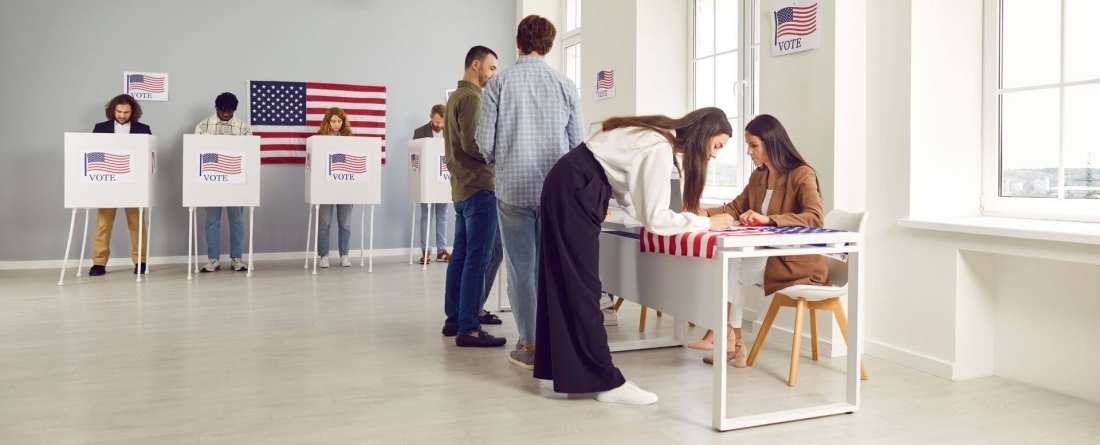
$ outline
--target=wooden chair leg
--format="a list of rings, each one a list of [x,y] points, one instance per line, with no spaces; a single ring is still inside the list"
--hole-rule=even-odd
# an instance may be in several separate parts
[[[614,310],[617,311],[618,311],[620,307],[624,302],[625,301],[624,298],[621,297],[620,296],[614,306]]]
[[[846,315],[839,299],[835,299],[832,305],[832,310],[836,319],[839,328],[846,343],[848,340],[848,328]],[[861,380],[867,380],[867,374],[864,366],[861,360]]]
[[[811,335],[811,339],[812,361],[818,361],[819,356],[818,351],[818,336],[816,316],[815,313],[817,312],[812,308],[808,308],[810,324]]]
[[[756,357],[763,345],[767,335],[781,306],[781,295],[774,295],[770,306],[761,327],[760,331],[757,335],[747,360],[748,366],[752,366]]]
[[[646,306],[641,306],[640,322],[639,331],[640,332],[644,332],[645,328],[646,320],[648,309]]]
[[[804,313],[807,303],[804,298],[799,298],[797,301],[792,344],[792,350],[789,377],[788,386],[793,387],[796,385],[798,361],[800,356],[800,346]]]

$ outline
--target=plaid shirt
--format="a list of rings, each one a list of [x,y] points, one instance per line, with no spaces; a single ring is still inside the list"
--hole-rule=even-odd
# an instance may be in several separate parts
[[[215,114],[199,123],[195,130],[195,134],[204,135],[252,135],[251,128],[240,119],[235,117],[226,122],[221,121],[219,117]]]
[[[573,81],[550,67],[539,56],[519,56],[515,66],[492,79],[483,92],[480,115],[475,139],[486,161],[496,166],[496,193],[499,200],[514,206],[539,206],[544,179],[556,162],[570,150],[583,142],[584,130],[580,107],[581,101]]]

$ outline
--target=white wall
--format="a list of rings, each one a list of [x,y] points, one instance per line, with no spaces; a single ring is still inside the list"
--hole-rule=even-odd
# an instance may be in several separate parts
[[[898,219],[929,214],[963,215],[976,213],[980,166],[980,55],[981,0],[868,1],[867,14],[867,206],[871,214],[868,244],[875,256],[868,264],[866,314],[867,353],[947,378],[964,379],[994,374],[1093,400],[1100,400],[1100,390],[1085,373],[1099,365],[1096,355],[1080,349],[1100,338],[1100,326],[1090,322],[1096,313],[1100,253],[1090,246],[897,228]]]
[[[687,0],[644,0],[637,3],[636,50],[637,72],[637,92],[636,115],[661,114],[676,117],[686,114],[690,107],[688,95],[688,38],[689,32],[688,9],[691,2]],[[593,78],[598,67],[594,67]]]
[[[615,116],[634,115],[637,108],[638,44],[636,37],[638,3],[632,0],[582,1],[582,56],[581,63],[582,89],[581,93],[583,114],[586,125]],[[614,68],[617,94],[615,98],[596,101],[595,96],[595,78],[598,71]]]

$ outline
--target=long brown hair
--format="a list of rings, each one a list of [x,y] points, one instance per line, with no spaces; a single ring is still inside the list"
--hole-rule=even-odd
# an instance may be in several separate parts
[[[746,126],[745,131],[754,136],[759,137],[764,144],[771,163],[779,173],[786,173],[792,171],[801,166],[808,165],[795,147],[784,127],[775,117],[767,114],[761,114],[752,119]]]
[[[105,106],[105,114],[107,119],[112,121],[116,120],[114,115],[116,106],[124,104],[130,106],[132,111],[129,122],[138,122],[142,115],[142,111],[138,102],[131,96],[127,94],[121,94],[111,99]]]
[[[700,208],[700,200],[706,182],[707,168],[710,157],[710,149],[709,145],[711,138],[721,134],[732,136],[732,127],[725,113],[720,108],[709,107],[696,110],[676,120],[662,115],[628,117],[617,117],[606,120],[601,124],[604,131],[625,127],[636,127],[654,131],[666,138],[672,146],[684,152],[683,167],[677,164],[676,168],[681,171],[684,188],[683,202],[685,211],[696,213]]]
[[[327,110],[322,121],[321,126],[317,134],[320,135],[333,135],[350,136],[352,133],[350,123],[345,112],[336,106]],[[334,131],[329,122],[334,115],[339,117],[342,119],[343,123],[339,131]]]

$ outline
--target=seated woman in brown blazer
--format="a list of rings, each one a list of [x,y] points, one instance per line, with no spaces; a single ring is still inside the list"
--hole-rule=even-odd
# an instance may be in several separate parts
[[[793,226],[822,227],[824,222],[819,182],[815,172],[800,155],[780,122],[771,115],[760,115],[749,122],[744,133],[748,153],[757,168],[751,175],[743,191],[736,199],[721,207],[701,210],[699,215],[708,216],[725,213],[733,215],[743,225]],[[726,361],[733,361],[735,367],[746,367],[747,351],[742,340],[741,327],[745,287],[762,284],[767,295],[789,286],[799,284],[831,285],[825,258],[819,254],[778,257],[750,258],[731,265],[730,275],[739,277],[739,285],[731,286],[729,346]],[[713,349],[713,331],[708,331],[702,340],[691,344],[694,349]],[[705,357],[704,362],[713,363],[713,357]]]

